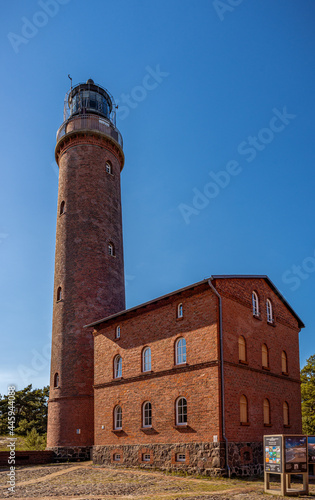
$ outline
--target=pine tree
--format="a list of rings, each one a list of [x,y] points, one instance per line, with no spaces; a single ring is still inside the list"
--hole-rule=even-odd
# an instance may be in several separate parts
[[[302,413],[303,433],[310,435],[315,435],[315,355],[313,355],[307,359],[306,364],[301,371],[301,384],[302,406]]]

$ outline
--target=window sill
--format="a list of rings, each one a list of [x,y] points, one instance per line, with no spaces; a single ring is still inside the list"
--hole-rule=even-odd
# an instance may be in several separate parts
[[[147,371],[143,371],[142,370],[141,375],[151,374],[154,373],[153,370],[148,370]]]
[[[117,434],[115,433],[123,433],[124,432],[122,428],[120,429],[114,429],[110,432]]]
[[[150,426],[143,426],[139,429],[142,431],[152,430],[150,429],[152,429],[152,425]]]
[[[113,381],[120,381],[124,378],[122,377],[115,377],[114,376]]]
[[[284,428],[291,428],[291,425],[290,424],[286,424],[285,423]]]
[[[178,367],[182,367],[188,365],[188,363],[186,362],[182,363],[176,363],[174,364],[174,368]]]
[[[58,303],[65,301],[63,300],[65,299],[60,299],[55,301]]]
[[[250,423],[248,422],[240,422],[240,425],[243,426],[250,426]]]
[[[262,366],[262,370],[269,371],[270,373],[270,368],[266,366]]]
[[[289,376],[289,373],[287,372],[282,372],[282,375],[287,376]]]
[[[269,321],[267,319],[267,324],[273,327],[277,326],[276,325],[274,321],[275,320]]]
[[[64,213],[60,213],[59,216],[60,217],[66,214],[66,212],[62,212]]]
[[[248,365],[248,362],[243,360],[239,360],[239,364]]]
[[[258,320],[261,321],[262,321],[261,315],[259,314],[257,314],[259,315],[253,314],[253,318]]]
[[[176,321],[181,321],[185,318],[182,316],[180,317],[176,317]]]
[[[113,340],[117,341],[121,340],[121,337],[115,337],[115,339]]]
[[[184,428],[188,426],[188,423],[185,423],[181,424],[175,424],[174,428],[176,429],[180,429]]]

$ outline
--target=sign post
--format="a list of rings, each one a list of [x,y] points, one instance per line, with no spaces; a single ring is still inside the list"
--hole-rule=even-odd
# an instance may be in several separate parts
[[[308,494],[308,452],[307,437],[303,435],[270,435],[264,437],[264,468],[265,492],[274,494],[278,494],[283,496],[288,495],[296,496],[302,494]],[[299,490],[291,488],[291,474],[302,474],[303,478],[303,490]],[[270,474],[276,474],[280,475],[281,490],[276,490],[270,489]],[[314,452],[315,450],[315,439],[314,441]]]

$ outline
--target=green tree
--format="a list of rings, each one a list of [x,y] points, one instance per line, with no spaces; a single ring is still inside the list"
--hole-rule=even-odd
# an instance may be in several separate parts
[[[306,364],[301,371],[301,384],[302,406],[302,413],[303,433],[311,435],[315,435],[315,355],[313,355],[306,360]]]
[[[47,412],[49,391],[49,387],[47,386],[42,389],[32,389],[32,384],[23,389],[15,392],[15,434],[25,435],[34,428],[35,428],[39,435],[42,435],[46,433],[47,425]],[[9,401],[7,395],[3,396],[0,395],[0,434],[8,434],[8,405]]]

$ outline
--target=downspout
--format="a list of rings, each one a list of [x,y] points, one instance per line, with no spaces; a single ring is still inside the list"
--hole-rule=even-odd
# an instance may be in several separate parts
[[[222,435],[225,442],[225,449],[226,463],[228,472],[228,476],[230,479],[231,471],[229,465],[228,442],[228,440],[225,434],[225,403],[224,380],[224,376],[223,353],[223,346],[222,323],[222,302],[221,297],[213,285],[212,286],[211,277],[208,281],[209,286],[218,298],[219,306],[219,327],[220,349],[220,359],[221,381],[221,406],[222,412],[221,410],[222,418]]]

